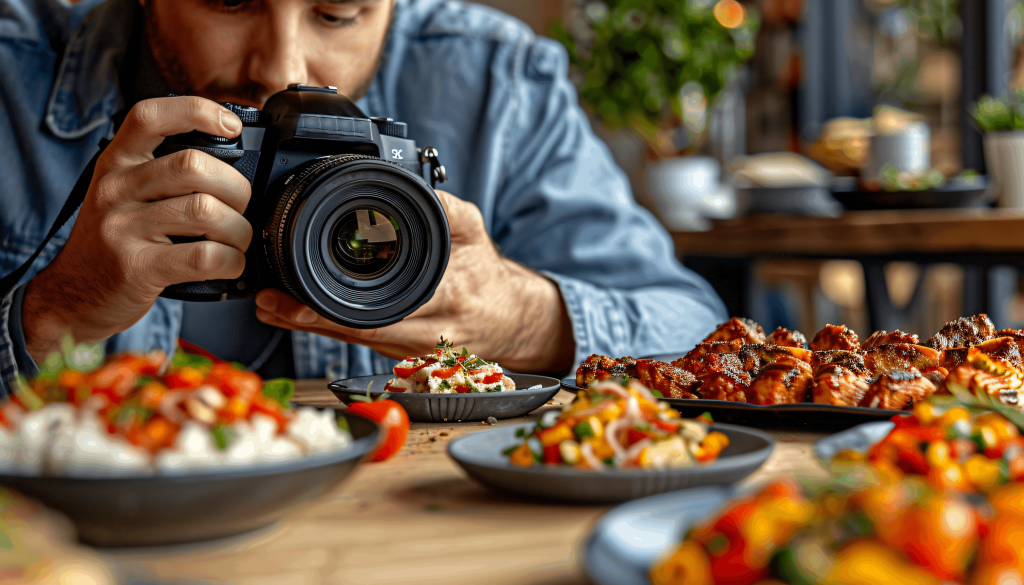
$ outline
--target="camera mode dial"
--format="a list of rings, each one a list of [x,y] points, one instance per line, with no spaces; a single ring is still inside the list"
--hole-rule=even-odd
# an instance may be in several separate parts
[[[369,119],[378,127],[378,132],[384,135],[401,138],[407,138],[407,124],[401,122],[397,122],[390,118],[385,118],[377,117]]]
[[[221,103],[221,105],[236,115],[243,124],[259,123],[260,110],[254,107],[240,105],[228,102]]]

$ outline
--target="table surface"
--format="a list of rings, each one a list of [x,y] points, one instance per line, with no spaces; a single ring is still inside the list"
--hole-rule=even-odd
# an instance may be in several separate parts
[[[1024,213],[998,209],[911,210],[847,212],[836,218],[829,218],[783,215],[756,215],[723,222],[704,232],[673,232],[678,255],[723,256],[757,256],[787,254],[827,256],[921,253],[1024,252]]]
[[[448,440],[491,427],[482,423],[443,424],[413,423],[405,447],[389,461],[362,465],[345,483],[315,502],[298,509],[272,527],[250,534],[201,544],[138,550],[96,550],[101,559],[112,564],[124,581],[186,583],[215,581],[242,585],[280,583],[298,584],[397,583],[524,583],[548,585],[586,583],[581,564],[583,541],[594,523],[610,507],[559,505],[516,499],[489,491],[467,477],[445,453]],[[798,432],[772,432],[777,446],[767,464],[744,483],[757,484],[773,477],[825,477],[825,473],[812,455],[811,444],[824,435]],[[339,404],[321,379],[299,382],[296,401],[321,406]],[[496,426],[519,425],[575,397],[564,390],[548,405],[526,417],[502,421]]]

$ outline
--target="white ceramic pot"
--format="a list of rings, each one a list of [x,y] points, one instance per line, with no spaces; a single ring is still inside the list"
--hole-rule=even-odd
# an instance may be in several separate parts
[[[1006,131],[1002,132],[989,132],[985,134],[984,141],[985,160],[989,178],[995,183],[998,193],[997,203],[999,207],[1024,211],[1024,131]]]
[[[646,181],[649,203],[664,225],[670,230],[689,231],[708,229],[709,225],[707,218],[728,219],[737,216],[737,205],[735,191],[732,186],[721,184],[721,169],[716,159],[709,157],[688,156],[652,162],[647,168]]]
[[[862,179],[880,177],[885,166],[891,164],[897,171],[922,174],[930,170],[930,129],[926,123],[918,121],[910,123],[899,133],[887,134],[876,134],[871,137],[869,156],[861,172]]]

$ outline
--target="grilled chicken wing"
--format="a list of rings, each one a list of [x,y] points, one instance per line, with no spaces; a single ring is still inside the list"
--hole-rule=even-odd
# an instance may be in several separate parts
[[[996,332],[995,337],[1009,337],[1013,338],[1019,348],[1024,347],[1024,330],[1003,329]]]
[[[930,338],[924,345],[939,350],[962,347],[970,347],[993,338],[997,335],[993,324],[989,319],[986,314],[982,313],[971,317],[962,317],[954,321],[949,322],[935,335]]]
[[[763,343],[765,340],[765,336],[762,326],[751,320],[734,317],[721,325],[704,340],[705,342],[718,341],[730,341],[740,339],[747,343]]]
[[[974,349],[985,354],[994,360],[1021,370],[1023,364],[1018,342],[1011,336],[1004,337],[996,337],[981,343],[974,346]]]
[[[1024,376],[1019,369],[1007,365],[993,359],[976,348],[970,348],[966,360],[950,372],[946,380],[948,386],[956,385],[967,391],[974,393],[980,390],[993,397],[997,397],[1004,403],[1017,406],[1022,403],[1021,396],[1024,392]]]
[[[701,398],[743,402],[747,401],[745,392],[750,383],[751,377],[744,367],[738,353],[708,353],[691,363],[692,371],[698,382],[690,391],[699,394]],[[685,358],[672,363],[678,367]]]
[[[795,330],[791,331],[780,326],[773,332],[767,336],[765,343],[788,347],[803,348],[807,347],[807,341],[805,336],[800,332]]]
[[[840,350],[855,351],[860,351],[859,339],[856,333],[848,328],[844,325],[835,325],[827,324],[823,329],[817,332],[810,344],[810,349],[814,351]]]
[[[685,398],[690,399],[699,397],[689,390],[696,384],[697,380],[693,374],[667,363],[648,359],[637,359],[635,363],[636,377],[643,385],[650,389],[659,391],[665,398]]]
[[[812,400],[816,403],[844,406],[857,406],[867,392],[870,386],[867,380],[868,371],[865,366],[863,354],[853,351],[841,350],[815,351],[812,359],[813,377]]]
[[[576,370],[576,386],[586,388],[591,384],[616,376],[625,376],[636,377],[635,360],[627,357],[628,363],[598,354],[591,354]]]
[[[864,353],[864,363],[871,374],[876,376],[915,369],[922,371],[940,366],[940,353],[934,349],[928,347],[903,343],[894,343],[879,346]]]
[[[882,345],[897,343],[901,343],[915,345],[920,345],[919,337],[915,334],[909,334],[896,329],[892,333],[882,330],[875,332],[861,344],[861,349],[866,351]]]
[[[812,382],[812,373],[809,363],[795,359],[792,364],[786,364],[781,361],[765,366],[752,382],[745,393],[748,401],[753,404],[768,405],[798,403],[807,401]]]
[[[673,364],[685,370],[693,372],[694,364],[702,356],[707,354],[728,353],[737,353],[744,345],[744,341],[740,339],[728,341],[721,341],[703,342],[699,344],[692,350],[683,357],[673,362]]]
[[[930,380],[922,375],[920,371],[914,369],[910,371],[895,372],[877,377],[871,381],[870,387],[860,402],[860,406],[890,410],[903,410],[935,393],[937,388]]]

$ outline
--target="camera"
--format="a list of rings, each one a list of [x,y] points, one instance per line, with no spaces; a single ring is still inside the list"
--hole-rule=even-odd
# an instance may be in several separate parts
[[[377,328],[397,322],[430,300],[447,266],[451,238],[446,215],[432,186],[447,179],[435,148],[419,148],[407,135],[407,125],[388,118],[368,118],[354,103],[333,89],[296,84],[270,97],[261,110],[229,103],[220,104],[240,117],[244,128],[236,139],[195,132],[168,137],[153,153],[159,158],[184,149],[199,149],[234,167],[252,184],[251,198],[243,216],[253,225],[253,239],[246,253],[246,265],[241,278],[178,284],[165,288],[161,296],[188,301],[210,301],[251,298],[262,288],[281,288],[329,320],[353,328]],[[172,236],[174,243],[198,239]]]

